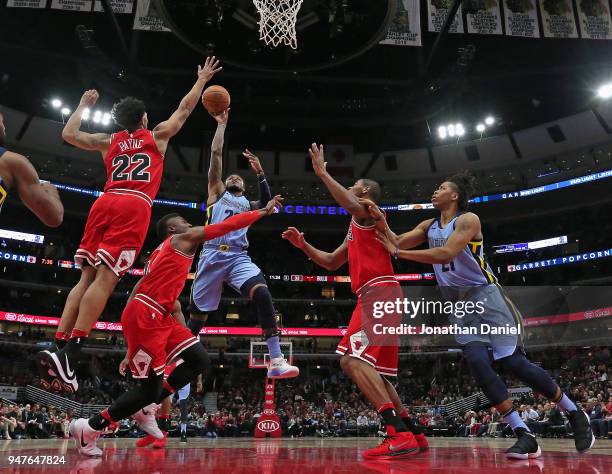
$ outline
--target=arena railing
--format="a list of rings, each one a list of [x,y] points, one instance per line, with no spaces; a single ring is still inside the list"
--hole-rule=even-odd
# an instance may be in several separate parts
[[[96,413],[108,407],[108,405],[97,405],[83,404],[55,394],[50,393],[46,391],[30,385],[26,386],[26,398],[28,401],[58,408],[64,411],[70,411],[76,416],[87,418]]]

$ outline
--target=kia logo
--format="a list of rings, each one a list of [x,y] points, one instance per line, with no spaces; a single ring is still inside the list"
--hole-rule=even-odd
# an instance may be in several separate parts
[[[6,320],[9,321],[15,321],[17,319],[17,315],[14,313],[7,313],[6,316]]]
[[[279,429],[280,427],[279,423],[277,421],[271,420],[261,420],[257,425],[258,429],[264,432],[270,433],[275,431]]]

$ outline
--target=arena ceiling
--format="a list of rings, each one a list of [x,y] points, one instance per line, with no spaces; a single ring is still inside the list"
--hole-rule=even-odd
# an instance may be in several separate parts
[[[298,50],[282,47],[272,52],[258,41],[255,30],[247,25],[257,16],[250,0],[158,0],[170,19],[180,28],[181,39],[174,34],[132,31],[133,16],[6,8],[4,0],[0,5],[0,28],[2,32],[0,72],[0,103],[39,115],[52,115],[45,101],[55,95],[75,105],[83,88],[97,87],[102,95],[102,104],[109,107],[116,98],[129,94],[145,98],[153,121],[163,119],[192,82],[196,65],[205,53],[213,53],[226,60],[224,72],[214,80],[232,92],[232,128],[228,139],[254,143],[263,148],[303,149],[310,141],[344,137],[354,142],[358,150],[424,147],[439,142],[434,130],[439,124],[455,121],[473,123],[492,113],[499,121],[493,135],[521,129],[595,106],[594,92],[601,83],[612,79],[612,42],[591,40],[529,39],[474,35],[446,35],[435,49],[436,34],[423,32],[423,47],[382,46],[376,43],[396,4],[395,0],[305,0],[298,19]],[[190,123],[179,139],[192,144],[211,139],[202,129],[210,130],[214,124],[201,115]]]

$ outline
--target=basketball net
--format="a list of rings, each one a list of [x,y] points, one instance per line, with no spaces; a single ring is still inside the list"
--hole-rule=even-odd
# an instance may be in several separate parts
[[[302,4],[303,0],[253,0],[260,16],[259,26],[260,38],[268,45],[276,47],[282,43],[297,50],[296,25],[297,15]]]

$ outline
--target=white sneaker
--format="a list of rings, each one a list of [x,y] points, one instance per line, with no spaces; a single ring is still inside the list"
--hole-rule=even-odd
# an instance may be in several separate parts
[[[299,368],[295,366],[290,365],[284,357],[280,357],[271,359],[270,363],[268,368],[267,377],[273,379],[278,379],[293,378],[299,376]]]
[[[138,411],[133,415],[132,415],[137,424],[148,434],[160,440],[164,438],[163,432],[159,428],[155,416],[158,406],[155,402]]]
[[[93,457],[102,455],[102,450],[96,446],[96,441],[101,433],[90,427],[87,419],[79,418],[70,422],[69,429],[70,434],[75,440],[79,453],[88,456]]]

